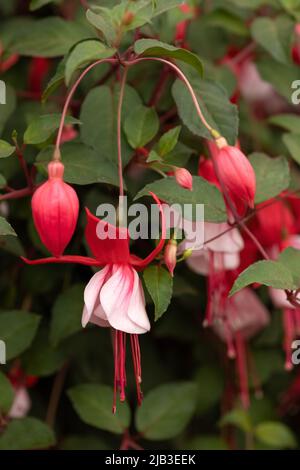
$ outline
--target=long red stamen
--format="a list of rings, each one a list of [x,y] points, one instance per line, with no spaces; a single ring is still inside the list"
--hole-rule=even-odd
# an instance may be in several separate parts
[[[141,356],[139,344],[138,335],[130,335],[132,353],[132,357],[134,369],[137,395],[138,405],[141,405],[143,399],[143,395],[141,389],[142,376],[141,365]]]
[[[240,332],[236,332],[235,339],[236,344],[237,360],[237,368],[239,377],[240,385],[240,395],[242,404],[245,409],[249,408],[250,403],[248,385],[247,361],[246,352],[245,342]]]

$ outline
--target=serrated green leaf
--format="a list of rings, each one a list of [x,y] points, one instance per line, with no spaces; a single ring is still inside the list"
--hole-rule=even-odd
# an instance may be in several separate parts
[[[294,25],[292,20],[286,16],[281,16],[275,19],[267,17],[262,17],[255,19],[251,26],[251,32],[254,39],[260,45],[278,61],[284,63],[290,62],[290,49]]]
[[[66,80],[66,84],[69,85],[71,79],[74,72],[83,66],[100,59],[104,59],[112,56],[117,50],[113,48],[109,48],[99,41],[95,40],[86,40],[76,45],[69,55],[66,61],[65,74]]]
[[[292,273],[290,271],[282,262],[265,260],[267,261],[259,261],[253,264],[243,271],[236,280],[230,292],[230,296],[231,296],[245,287],[254,283],[258,283],[279,289],[296,289],[297,287],[293,279]]]
[[[6,158],[13,154],[15,150],[15,147],[11,145],[7,142],[3,140],[0,140],[0,158]]]
[[[53,307],[50,334],[51,343],[56,346],[63,340],[72,335],[81,329],[81,322],[83,303],[84,284],[75,284],[67,290],[60,294],[56,300]]]
[[[130,410],[126,402],[118,405],[116,414],[112,413],[113,390],[109,387],[104,385],[86,384],[82,384],[74,387],[68,391],[68,395],[79,417],[86,423],[92,426],[117,434],[121,434],[130,426]]]
[[[235,144],[238,132],[238,115],[236,106],[230,103],[229,99],[224,89],[214,82],[206,80],[191,80],[191,84],[193,88],[204,116],[210,125],[226,138],[231,145]],[[172,93],[177,106],[180,118],[189,130],[194,134],[211,140],[210,134],[200,119],[195,109],[195,107],[189,92],[182,81],[176,80],[172,89]]]
[[[143,402],[143,406],[137,410],[136,419],[136,426],[138,431],[142,433],[145,438],[151,440],[161,440],[173,438],[181,433],[185,428],[194,414],[196,406],[197,390],[196,385],[190,382],[179,382],[162,385],[153,390],[146,395]]]
[[[291,430],[287,426],[282,423],[274,421],[264,422],[257,425],[254,431],[256,438],[264,444],[278,449],[293,448],[297,448],[297,442],[295,437]]]
[[[254,169],[256,177],[256,189],[255,202],[258,203],[265,201],[274,197],[281,193],[283,190],[287,189],[290,183],[290,172],[287,160],[283,157],[271,158],[262,153],[253,153],[248,157]]]
[[[7,235],[17,236],[17,235],[14,230],[11,226],[6,220],[5,218],[1,217],[0,218],[0,236],[9,236]]]
[[[55,436],[52,430],[44,423],[36,418],[28,417],[25,418],[12,420],[7,426],[0,438],[0,450],[33,450],[49,448],[55,444]]]
[[[124,123],[124,130],[127,137],[129,143],[134,149],[143,147],[153,139],[156,135],[159,129],[159,119],[155,109],[143,106],[139,106],[136,108],[134,108],[128,116]]]
[[[61,118],[61,114],[57,114],[52,114],[43,115],[39,116],[32,121],[27,128],[24,134],[24,143],[32,145],[39,145],[47,141],[55,132],[59,127],[60,122]],[[66,125],[80,124],[80,121],[70,116],[67,116],[65,122]]]
[[[177,126],[165,133],[160,139],[157,145],[157,150],[160,156],[163,157],[169,153],[174,149],[177,144],[178,140],[181,130],[181,126]]]
[[[178,48],[173,46],[154,39],[141,39],[136,41],[134,45],[134,49],[137,54],[144,57],[155,57],[172,58],[183,62],[195,68],[202,78],[203,74],[203,66],[199,57],[195,54],[185,49]]]
[[[84,185],[100,182],[113,185],[118,186],[117,169],[113,162],[108,160],[99,158],[99,155],[91,148],[81,143],[74,143],[70,142],[63,145],[61,149],[62,160],[65,166],[64,178],[66,182],[75,184]],[[53,155],[54,147],[48,147],[39,153],[36,163],[44,168],[47,166]]]
[[[194,207],[198,204],[204,204],[204,215],[205,221],[214,222],[223,222],[227,220],[227,216],[226,209],[222,195],[216,187],[200,177],[194,175],[193,180],[193,190],[189,191],[179,186],[174,178],[169,177],[156,181],[145,186],[135,197],[136,200],[144,196],[149,195],[149,191],[153,192],[162,200],[170,204],[190,204]]]
[[[150,266],[145,270],[143,275],[146,286],[150,294],[155,306],[155,322],[164,314],[168,307],[170,303],[172,297],[173,285],[173,279],[169,273],[164,267],[158,266]]]
[[[40,320],[40,316],[23,311],[12,310],[8,312],[4,312],[0,314],[0,339],[6,343],[6,359],[9,360],[19,355],[29,347],[35,336]]]

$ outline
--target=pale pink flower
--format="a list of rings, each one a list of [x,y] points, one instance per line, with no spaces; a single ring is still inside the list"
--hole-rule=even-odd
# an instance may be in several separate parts
[[[24,387],[19,387],[15,389],[15,393],[13,403],[8,415],[11,418],[21,418],[25,417],[28,413],[31,407],[31,402],[27,389]]]

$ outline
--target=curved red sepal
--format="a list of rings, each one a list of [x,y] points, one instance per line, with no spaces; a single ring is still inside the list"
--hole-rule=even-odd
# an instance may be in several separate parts
[[[56,263],[60,264],[69,263],[73,263],[80,264],[88,266],[102,266],[102,265],[97,259],[82,256],[72,255],[63,255],[65,256],[43,258],[35,260],[30,260],[24,257],[20,257],[26,264],[31,265],[38,265]]]
[[[85,237],[92,253],[101,265],[114,264],[129,264],[130,260],[129,243],[129,239],[128,230],[124,228],[119,228],[99,219],[95,216],[86,208],[87,220],[87,225],[85,231]],[[103,233],[108,232],[108,238],[103,239],[98,236],[101,232]]]
[[[144,259],[140,259],[136,257],[132,256],[131,257],[131,264],[136,267],[142,269],[152,262],[155,258],[161,251],[163,249],[166,238],[166,229],[165,218],[161,203],[157,196],[153,193],[149,192],[150,194],[158,205],[161,216],[161,229],[162,233],[161,238],[158,244],[154,250]]]

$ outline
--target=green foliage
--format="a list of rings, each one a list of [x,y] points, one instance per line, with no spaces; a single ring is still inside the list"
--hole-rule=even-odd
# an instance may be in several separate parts
[[[0,438],[0,450],[33,450],[49,448],[55,444],[55,437],[53,432],[45,423],[35,418],[28,417],[20,419],[15,419],[9,423],[5,431]]]
[[[160,266],[149,266],[144,272],[144,281],[154,303],[155,309],[155,319],[156,321],[164,314],[168,307],[170,303],[172,297],[173,287],[173,280],[171,276],[168,271]]]

